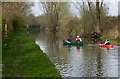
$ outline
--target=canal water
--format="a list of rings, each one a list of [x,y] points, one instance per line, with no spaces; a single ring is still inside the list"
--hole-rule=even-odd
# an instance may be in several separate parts
[[[58,38],[56,35],[48,33],[49,34],[39,33],[37,34],[33,34],[31,35],[35,41],[40,47],[40,49],[44,51],[48,56],[54,64],[55,66],[59,71],[63,78],[64,77],[118,77],[118,58],[118,52],[120,49],[120,47],[116,46],[113,48],[108,49],[100,47],[96,44],[87,43],[84,47],[68,46],[64,46],[63,43],[63,39]],[[88,41],[84,41],[85,43]],[[89,42],[91,42],[90,40]]]

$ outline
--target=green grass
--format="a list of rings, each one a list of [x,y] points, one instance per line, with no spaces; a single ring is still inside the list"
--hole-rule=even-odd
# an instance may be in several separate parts
[[[17,33],[14,33],[11,37],[3,41],[3,49],[2,47],[3,51],[2,53],[3,57],[2,55],[3,71],[3,77],[57,77],[61,78],[61,76],[58,72],[58,71],[50,60],[45,53],[42,53],[44,52],[40,50],[39,46],[35,44],[35,43],[29,35],[25,30],[22,30]]]

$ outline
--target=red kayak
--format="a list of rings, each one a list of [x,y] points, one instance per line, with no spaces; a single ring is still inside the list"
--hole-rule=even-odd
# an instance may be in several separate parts
[[[109,45],[99,44],[99,46],[109,48],[113,48],[115,46],[113,45]]]

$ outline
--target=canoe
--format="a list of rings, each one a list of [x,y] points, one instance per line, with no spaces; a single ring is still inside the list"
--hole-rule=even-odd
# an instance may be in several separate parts
[[[65,45],[69,45],[80,46],[84,46],[84,42],[83,41],[81,42],[73,42],[71,43],[63,41],[64,46]]]
[[[109,45],[99,44],[99,46],[109,48],[113,48],[115,46],[113,45]]]

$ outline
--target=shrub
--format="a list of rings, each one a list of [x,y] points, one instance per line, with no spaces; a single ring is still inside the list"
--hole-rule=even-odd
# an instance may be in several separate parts
[[[13,31],[16,32],[22,27],[20,26],[23,26],[25,22],[24,17],[20,16],[21,15],[16,15],[13,20],[12,24],[13,28]]]

